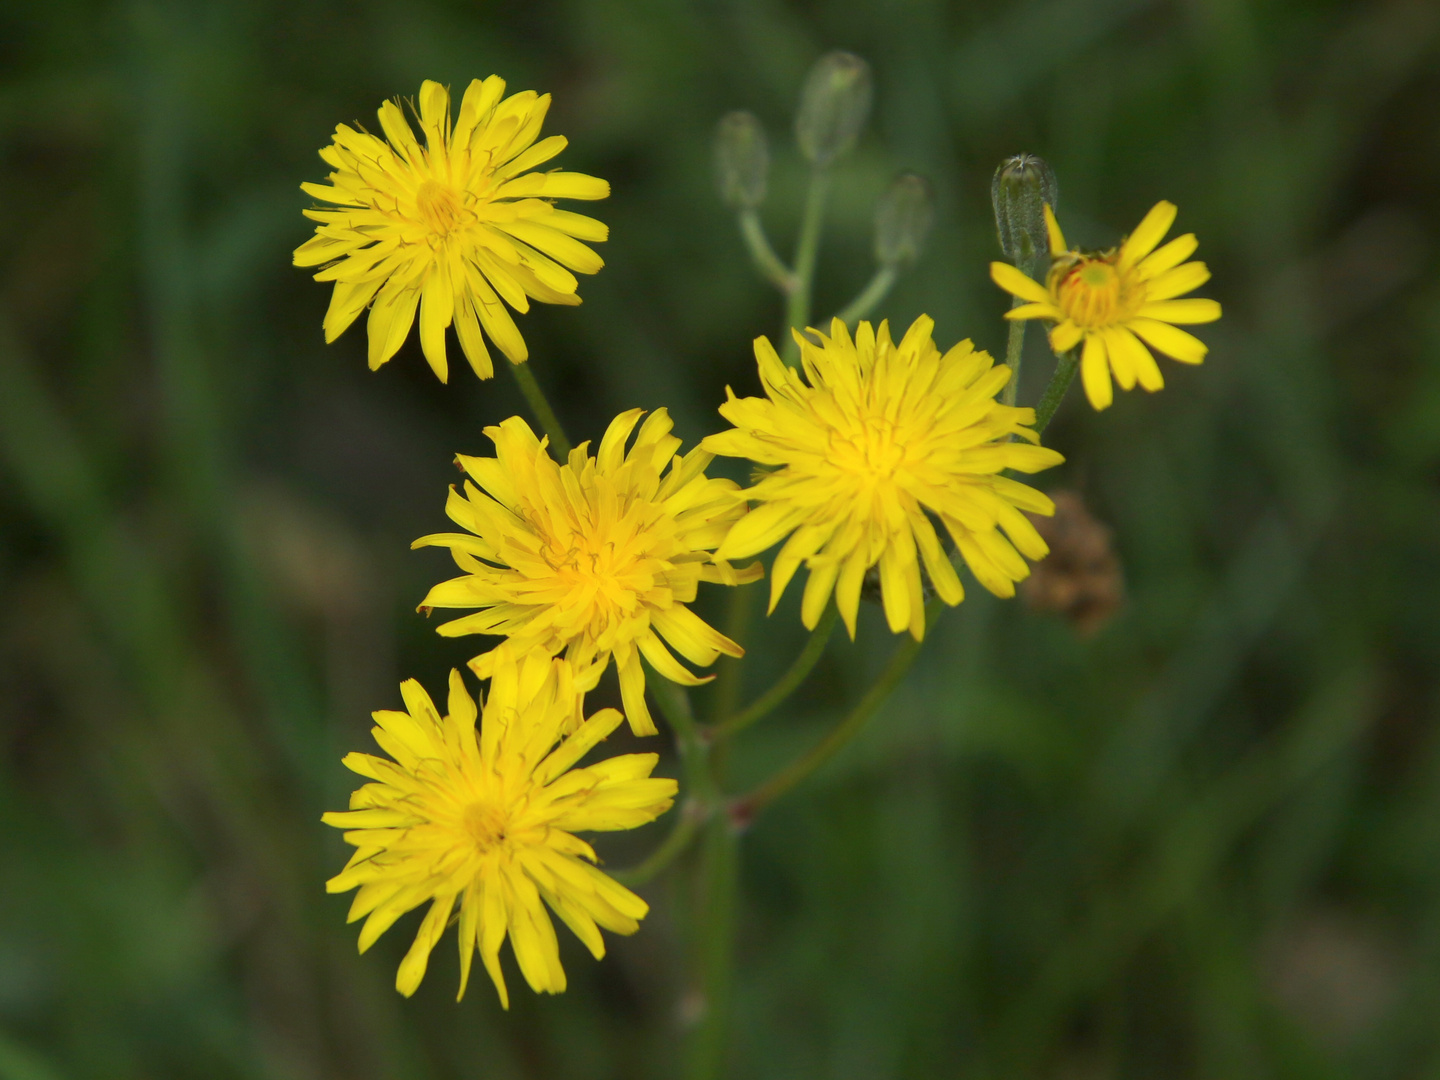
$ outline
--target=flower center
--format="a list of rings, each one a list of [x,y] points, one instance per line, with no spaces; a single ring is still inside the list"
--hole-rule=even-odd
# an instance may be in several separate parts
[[[855,429],[850,432],[836,432],[837,437],[831,440],[832,460],[838,467],[869,483],[888,481],[905,461],[906,449],[896,437],[893,423],[881,417],[861,417]]]
[[[463,224],[469,216],[452,188],[434,179],[427,179],[419,187],[416,193],[416,200],[421,220],[433,233],[442,238]]]
[[[477,802],[468,805],[465,809],[463,816],[464,825],[480,853],[486,853],[504,842],[509,821],[508,816],[501,808],[489,803]]]
[[[606,620],[614,616],[633,613],[641,596],[655,584],[653,572],[640,565],[646,560],[656,557],[655,539],[643,530],[636,534],[613,522],[608,529],[574,535],[563,540],[550,536],[542,549],[542,556],[553,572],[555,582],[562,586],[567,595],[560,603],[569,607],[585,621]]]
[[[1137,289],[1127,275],[1123,275],[1114,264],[1115,255],[1097,257],[1084,257],[1068,268],[1058,267],[1062,275],[1054,287],[1061,312],[1084,329],[1099,329],[1120,323],[1134,313]]]

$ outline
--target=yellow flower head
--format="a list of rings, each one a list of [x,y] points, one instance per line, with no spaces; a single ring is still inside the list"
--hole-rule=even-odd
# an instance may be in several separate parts
[[[574,273],[597,273],[604,261],[581,241],[605,241],[608,228],[596,220],[553,207],[554,198],[598,200],[610,193],[606,181],[569,171],[527,172],[558,154],[568,143],[561,135],[535,142],[552,99],[527,90],[503,99],[505,81],[492,76],[470,82],[452,128],[449,91],[434,81],[423,82],[418,101],[418,119],[426,144],[418,143],[398,103],[387,100],[378,111],[385,139],[341,124],[320,157],[335,169],[327,185],[302,183],[303,191],[339,209],[307,209],[304,214],[320,223],[313,238],[295,250],[295,266],[321,266],[315,280],[336,282],[324,323],[326,342],[333,342],[368,305],[369,367],[375,370],[394,355],[408,335],[418,307],[421,345],[428,361],[442,382],[448,377],[444,329],[453,323],[462,349],[480,379],[494,373],[484,334],[516,365],[527,360],[527,347],[505,305],[526,313],[531,298],[551,304],[580,304]]]
[[[477,709],[458,672],[451,672],[447,715],[441,718],[426,691],[413,679],[400,686],[407,712],[376,711],[374,737],[389,758],[357,753],[346,755],[345,766],[371,781],[352,793],[349,811],[323,815],[356,849],[343,871],[326,884],[332,894],[358,888],[348,920],[368,916],[358,939],[362,953],[402,915],[428,901],[431,906],[398,970],[396,986],[407,997],[420,985],[433,949],[458,905],[461,997],[477,950],[506,1008],[509,999],[498,954],[507,933],[521,971],[535,992],[561,993],[566,986],[553,925],[541,899],[567,924],[598,959],[606,952],[598,927],[630,935],[648,911],[647,903],[594,867],[595,852],[573,832],[634,829],[669,809],[678,786],[670,779],[650,778],[657,754],[622,754],[576,770],[573,766],[623,721],[619,712],[607,708],[582,721],[582,695],[568,662],[534,654],[497,666],[477,733]]]
[[[507,636],[507,642],[469,662],[479,676],[488,678],[501,653],[541,649],[552,655],[564,651],[591,686],[614,656],[626,712],[637,735],[656,732],[645,702],[642,656],[664,677],[686,686],[704,683],[676,660],[665,643],[696,665],[709,666],[722,653],[738,658],[744,651],[684,606],[695,599],[700,580],[731,585],[760,578],[759,565],[738,572],[710,554],[746,509],[733,482],[703,475],[714,455],[697,448],[678,458],[679,441],[664,408],[649,415],[627,455],[625,445],[644,412],[636,408],[613,420],[593,458],[586,443],[576,448],[562,467],[521,418],[484,429],[496,446],[496,458],[457,457],[468,476],[463,495],[452,487],[446,514],[469,532],[425,536],[412,546],[448,546],[464,575],[433,587],[420,608],[480,608],[474,613],[439,626],[441,635],[490,634]]]
[[[964,340],[942,355],[932,340],[933,319],[921,315],[897,346],[883,321],[878,330],[861,321],[852,340],[843,322],[834,319],[829,338],[812,329],[818,344],[798,334],[805,377],[784,365],[764,336],[754,346],[767,399],[729,397],[719,411],[736,428],[705,439],[701,447],[718,454],[749,458],[770,471],[741,495],[761,505],[736,524],[715,556],[725,559],[754,555],[790,535],[774,562],[771,579],[771,611],[802,561],[810,568],[802,605],[802,621],[813,629],[833,592],[852,638],[865,571],[878,564],[885,613],[892,632],[908,630],[919,640],[925,630],[920,562],[940,598],[952,606],[964,599],[961,583],[930,518],[939,518],[980,583],[999,596],[1009,596],[1030,571],[1023,557],[1039,560],[1049,549],[1021,510],[1048,515],[1055,509],[1048,496],[999,474],[1007,468],[1031,473],[1062,462],[1061,454],[1037,445],[1033,409],[1003,406],[994,399],[1010,378],[1010,370]]]
[[[1109,407],[1113,397],[1111,373],[1126,391],[1138,384],[1152,392],[1163,387],[1163,379],[1149,346],[1185,363],[1201,364],[1208,349],[1200,340],[1173,325],[1208,323],[1221,317],[1221,307],[1214,299],[1175,299],[1207,282],[1211,275],[1203,261],[1184,262],[1199,246],[1194,234],[1186,234],[1156,248],[1173,223],[1178,208],[1164,200],[1151,209],[1131,236],[1110,252],[1088,253],[1068,249],[1052,210],[1045,207],[1053,265],[1043,286],[1007,263],[991,263],[993,281],[1026,302],[1006,314],[1011,319],[1043,318],[1052,322],[1050,345],[1059,354],[1070,350],[1083,341],[1081,372],[1088,399],[1097,411]]]

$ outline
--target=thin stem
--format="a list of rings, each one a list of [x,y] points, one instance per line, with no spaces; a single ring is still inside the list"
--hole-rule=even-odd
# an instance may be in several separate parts
[[[741,210],[738,219],[742,235],[755,265],[762,275],[784,294],[789,295],[795,287],[795,274],[779,257],[769,240],[757,211],[753,208]]]
[[[634,887],[646,884],[665,869],[690,846],[700,826],[711,816],[712,810],[699,800],[692,797],[684,800],[678,810],[678,818],[664,841],[638,865],[628,870],[607,871],[610,877],[627,886]]]
[[[715,692],[710,717],[713,727],[722,724],[735,712],[738,705],[744,669],[741,661],[721,663],[715,683]],[[734,587],[730,591],[724,633],[733,640],[743,645],[749,623],[761,590],[753,583]]]
[[[730,803],[728,818],[738,824],[747,824],[764,808],[808,777],[858,735],[872,716],[907,672],[919,653],[922,642],[908,638],[895,650],[887,666],[846,717],[818,744],[802,757],[747,794],[737,798]],[[926,607],[926,627],[931,628],[943,607],[939,599],[932,599]]]
[[[717,1080],[723,1073],[728,1034],[733,965],[734,920],[738,887],[737,865],[738,835],[725,814],[717,814],[711,818],[706,833],[695,895],[697,924],[702,930],[697,943],[700,1005],[698,1024],[692,1036],[687,1063],[687,1077],[691,1080]]]
[[[1079,361],[1076,350],[1072,350],[1058,357],[1055,371],[1036,409],[1035,431],[1042,434],[1054,415],[1065,395],[1078,369]]]
[[[611,876],[625,885],[639,885],[648,882],[688,849],[700,826],[712,816],[718,800],[717,793],[709,765],[709,747],[699,731],[687,693],[683,688],[666,680],[647,667],[647,686],[662,714],[675,733],[684,776],[685,798],[679,810],[679,818],[662,844],[633,869],[613,872]]]
[[[1011,371],[1010,380],[1002,391],[1001,403],[1007,406],[1014,406],[1017,400],[1027,320],[1009,320],[1006,356],[1006,363]],[[1019,306],[1023,301],[1015,296],[1012,300],[1012,308]]]
[[[715,793],[708,765],[708,746],[698,728],[688,695],[685,689],[656,674],[647,664],[647,686],[662,714],[675,732],[686,783],[687,797],[707,803],[712,802]]]
[[[881,265],[862,291],[835,316],[848,325],[852,325],[868,316],[875,307],[886,297],[898,278],[898,268],[893,264]]]
[[[549,437],[551,450],[562,462],[570,453],[572,446],[559,421],[534,376],[528,363],[516,364],[504,362],[503,366],[508,367],[526,400],[535,418]]]
[[[728,739],[766,716],[783,702],[804,681],[823,653],[838,618],[838,609],[832,600],[804,647],[789,668],[773,686],[742,711],[714,726],[709,733],[714,740]]]
[[[810,319],[813,282],[819,246],[824,207],[828,189],[829,175],[824,168],[815,168],[811,174],[794,263],[794,287],[789,294],[781,343],[781,356],[788,365],[799,361],[799,348],[793,338],[792,329],[804,330]]]

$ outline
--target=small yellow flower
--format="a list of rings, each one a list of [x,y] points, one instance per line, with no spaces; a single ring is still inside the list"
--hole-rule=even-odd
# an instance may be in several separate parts
[[[738,658],[744,651],[684,606],[695,599],[700,580],[730,585],[759,579],[759,565],[739,572],[710,554],[746,509],[733,482],[703,475],[714,455],[697,448],[681,458],[668,413],[658,409],[645,421],[627,455],[625,445],[643,413],[639,408],[621,414],[609,425],[595,457],[588,456],[588,443],[576,448],[562,467],[518,416],[484,430],[496,446],[496,458],[457,457],[469,477],[463,495],[452,487],[446,514],[469,532],[424,536],[411,546],[447,546],[465,575],[434,586],[420,607],[483,609],[437,627],[441,635],[496,634],[509,640],[469,662],[479,676],[488,678],[500,654],[541,649],[552,655],[564,652],[590,686],[614,656],[626,713],[637,735],[656,732],[645,702],[644,658],[664,677],[688,687],[704,683],[676,660],[665,643],[696,665],[709,666],[723,653]]]
[[[766,399],[729,397],[719,411],[736,428],[705,439],[701,447],[718,454],[749,458],[770,471],[741,496],[762,504],[735,525],[715,557],[740,558],[760,552],[789,535],[771,570],[771,611],[802,561],[810,568],[801,608],[804,625],[814,628],[833,592],[852,639],[865,571],[878,564],[886,618],[893,633],[908,629],[918,641],[925,632],[920,562],[941,600],[953,606],[963,599],[963,587],[930,519],[938,517],[980,583],[998,596],[1013,596],[1015,583],[1030,573],[1024,558],[1041,559],[1049,549],[1021,510],[1048,515],[1055,509],[1047,496],[1000,474],[1007,468],[1032,473],[1062,462],[1058,452],[1037,445],[1033,409],[1000,405],[994,398],[1009,380],[1011,370],[965,340],[942,355],[932,340],[933,319],[921,315],[897,346],[883,321],[876,332],[868,322],[859,322],[853,342],[843,322],[834,319],[829,338],[812,329],[819,345],[798,334],[806,379],[782,363],[765,337],[754,345]]]
[[[1193,233],[1181,236],[1156,249],[1177,216],[1176,206],[1164,200],[1151,209],[1131,236],[1109,252],[1087,253],[1068,249],[1052,210],[1045,206],[1052,262],[1045,286],[1006,263],[991,263],[991,276],[1000,287],[1027,302],[1009,311],[1006,318],[1051,320],[1050,343],[1055,353],[1066,353],[1084,340],[1080,371],[1089,401],[1097,411],[1109,407],[1113,397],[1111,373],[1126,391],[1138,384],[1152,392],[1163,387],[1163,379],[1149,346],[1185,363],[1201,364],[1208,348],[1194,336],[1173,324],[1205,324],[1221,317],[1221,306],[1212,299],[1175,299],[1205,283],[1211,275],[1203,261],[1185,262],[1199,245]]]
[[[610,193],[606,181],[572,172],[528,172],[562,151],[568,140],[557,135],[535,142],[551,101],[529,90],[503,99],[505,81],[494,75],[470,83],[452,128],[448,89],[428,79],[420,87],[418,117],[426,145],[419,145],[399,104],[387,100],[378,111],[385,139],[341,124],[320,157],[335,169],[327,185],[302,183],[304,192],[340,208],[303,211],[319,224],[314,237],[294,251],[295,266],[323,266],[315,280],[336,282],[324,323],[326,342],[333,342],[368,305],[369,366],[373,371],[391,358],[407,338],[418,308],[422,351],[442,383],[448,376],[444,330],[453,323],[463,351],[480,379],[494,374],[485,336],[514,364],[527,360],[527,347],[505,305],[527,313],[530,298],[552,304],[579,305],[575,273],[594,274],[604,265],[600,257],[582,242],[605,241],[608,227],[596,220],[553,207],[554,198],[598,200]]]
[[[547,903],[599,960],[606,951],[598,926],[622,934],[635,933],[648,904],[596,868],[593,848],[573,832],[627,830],[651,821],[671,807],[678,785],[671,779],[650,778],[657,754],[622,754],[576,770],[571,767],[624,720],[613,708],[582,720],[582,694],[567,662],[534,654],[496,667],[477,733],[477,709],[458,672],[451,671],[447,716],[440,717],[427,692],[413,679],[400,686],[407,712],[376,711],[374,737],[389,758],[352,752],[343,761],[348,768],[371,781],[352,793],[349,811],[323,815],[356,849],[343,871],[326,884],[333,894],[358,888],[348,921],[368,916],[359,936],[361,953],[401,916],[428,901],[432,904],[398,970],[396,988],[407,997],[417,990],[435,946],[458,905],[461,998],[477,949],[506,1009],[509,1003],[498,952],[508,933],[521,972],[535,992],[561,993],[567,986]]]

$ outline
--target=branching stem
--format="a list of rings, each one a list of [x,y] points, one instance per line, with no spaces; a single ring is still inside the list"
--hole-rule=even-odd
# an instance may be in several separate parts
[[[781,704],[804,681],[823,653],[838,618],[838,609],[832,601],[801,651],[788,669],[774,685],[743,710],[713,726],[710,731],[712,740],[728,739],[763,718]]]
[[[779,257],[769,240],[756,209],[743,209],[738,216],[740,229],[754,264],[761,274],[787,297],[795,290],[796,275]]]
[[[806,754],[750,792],[731,801],[729,805],[729,818],[739,826],[746,825],[764,808],[804,780],[858,735],[890,693],[908,671],[919,653],[922,642],[907,637],[896,649],[885,669],[837,727]],[[932,599],[926,607],[926,628],[931,628],[943,607],[939,599]]]

